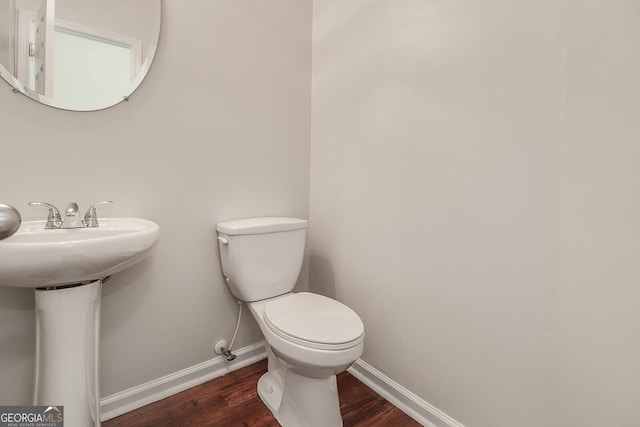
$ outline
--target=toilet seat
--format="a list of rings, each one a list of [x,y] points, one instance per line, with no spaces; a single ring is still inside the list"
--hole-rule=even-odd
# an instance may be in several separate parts
[[[330,350],[341,350],[356,346],[364,339],[364,326],[360,318],[352,309],[337,301],[317,294],[303,292],[288,295],[269,302],[264,307],[264,315],[265,323],[271,331],[282,338],[300,345],[312,348]]]

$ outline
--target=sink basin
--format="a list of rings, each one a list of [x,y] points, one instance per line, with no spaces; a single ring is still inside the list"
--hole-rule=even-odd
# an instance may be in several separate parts
[[[159,233],[158,225],[148,220],[133,218],[100,218],[100,226],[91,228],[63,229],[44,229],[46,221],[23,221],[17,232],[12,236],[0,242],[0,285],[13,287],[36,288],[85,282],[100,279],[119,272],[135,264],[147,256],[157,240]]]

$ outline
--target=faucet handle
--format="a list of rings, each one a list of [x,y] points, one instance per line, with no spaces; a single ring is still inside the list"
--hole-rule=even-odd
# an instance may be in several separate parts
[[[33,201],[28,203],[31,206],[43,206],[49,209],[46,226],[44,228],[49,229],[59,228],[63,221],[60,212],[54,205],[45,202]]]
[[[103,204],[112,204],[114,201],[100,201],[102,202],[97,202],[88,208],[84,216],[84,221],[85,227],[95,227],[99,226],[97,218],[96,206]]]

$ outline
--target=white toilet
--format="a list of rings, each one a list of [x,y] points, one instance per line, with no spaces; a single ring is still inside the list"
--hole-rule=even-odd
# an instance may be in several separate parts
[[[235,297],[246,303],[262,331],[267,342],[268,372],[259,379],[258,394],[283,427],[325,427],[342,426],[336,379],[336,375],[349,367],[363,352],[364,326],[357,314],[347,306],[327,297],[307,292],[292,293],[301,268],[304,254],[307,220],[283,217],[265,217],[230,221],[217,224],[222,270],[229,288]]]

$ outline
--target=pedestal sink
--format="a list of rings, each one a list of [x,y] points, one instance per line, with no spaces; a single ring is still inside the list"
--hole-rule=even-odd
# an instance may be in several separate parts
[[[137,263],[148,255],[158,239],[159,226],[151,221],[133,218],[100,219],[100,227],[67,229],[45,229],[45,221],[24,221],[14,235],[0,242],[0,285],[35,289],[36,306],[36,362],[33,405],[64,406],[64,427],[77,427],[100,426],[99,361],[99,341],[101,290],[104,279]]]

